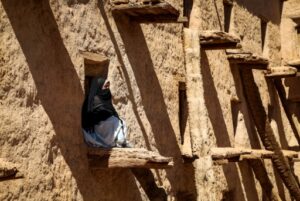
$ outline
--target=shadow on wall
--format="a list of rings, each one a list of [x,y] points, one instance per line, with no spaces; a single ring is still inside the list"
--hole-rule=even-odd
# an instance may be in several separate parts
[[[114,200],[116,195],[124,200],[141,200],[140,193],[136,185],[134,178],[128,170],[122,170],[115,172],[108,170],[102,171],[99,176],[102,178],[97,181],[90,171],[88,167],[86,156],[86,150],[83,141],[81,131],[81,108],[84,96],[79,79],[61,37],[54,17],[50,6],[48,0],[33,0],[29,1],[7,0],[1,0],[12,27],[26,59],[37,89],[38,98],[51,121],[55,131],[55,136],[51,142],[51,146],[49,150],[49,165],[51,166],[55,160],[52,151],[52,147],[58,146],[77,183],[77,186],[84,200],[90,200],[101,199]],[[74,188],[68,193],[74,195],[74,191],[78,191]],[[54,172],[59,178],[61,172]],[[124,186],[131,188],[130,193]],[[69,184],[69,180],[64,182]]]
[[[283,2],[285,1],[279,0],[254,0],[250,1],[246,0],[236,0],[236,3],[240,6],[248,10],[248,12],[249,12],[258,17],[262,17],[262,18],[272,22],[273,23],[280,26],[282,13],[283,7]]]
[[[209,118],[212,125],[218,147],[232,147],[230,140],[228,131],[223,115],[222,109],[214,83],[207,55],[205,51],[201,49],[201,72],[203,76],[203,80],[204,96],[205,104],[208,111]],[[259,200],[257,191],[255,187],[255,182],[253,174],[247,162],[242,162],[238,164],[241,175],[241,178],[240,178],[238,169],[236,163],[230,163],[227,165],[223,165],[223,169],[224,173],[227,183],[229,192],[224,192],[224,200],[237,200],[241,201],[248,200]]]
[[[181,154],[175,134],[169,118],[162,91],[161,87],[157,78],[147,45],[140,25],[134,22],[130,22],[127,17],[114,15],[114,18],[119,32],[123,41],[126,53],[133,71],[139,89],[141,94],[142,103],[143,107],[152,129],[157,148],[160,154],[174,157],[175,167],[167,171],[167,176],[172,188],[172,192],[184,192],[192,198],[191,200],[196,200],[196,190],[194,180],[194,170],[192,164],[182,164]],[[150,149],[150,143],[142,121],[140,119],[130,82],[129,76],[120,51],[106,13],[103,2],[99,0],[99,7],[101,14],[104,19],[122,69],[129,91],[129,96],[133,104],[133,109],[145,140],[148,149]],[[181,200],[178,196],[176,199]],[[150,181],[149,183],[154,183]]]
[[[243,88],[243,81],[240,75],[240,68],[246,68],[246,66],[243,66],[235,65],[234,64],[230,66],[234,81],[238,97],[241,102],[240,105],[240,111],[243,115],[245,123],[251,146],[252,149],[262,149],[257,131],[256,132],[255,124],[253,120],[249,111],[247,103],[244,95]],[[250,161],[249,164],[253,166],[252,167],[254,174],[258,177],[263,181],[264,181],[264,188],[265,192],[262,195],[264,200],[265,199],[270,199],[271,194],[273,186],[271,180],[270,182],[269,176],[267,173],[264,163],[261,161]],[[274,168],[276,182],[278,191],[281,198],[284,201],[285,199],[284,191],[284,187],[279,175],[278,174],[276,170]]]

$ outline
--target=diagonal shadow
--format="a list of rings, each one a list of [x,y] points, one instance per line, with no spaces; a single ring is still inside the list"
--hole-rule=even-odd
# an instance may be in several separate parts
[[[272,22],[273,24],[280,25],[281,21],[282,12],[283,8],[283,1],[273,0],[254,0],[250,1],[244,0],[236,0],[235,2],[241,7],[247,9],[248,12],[255,16],[262,17],[268,21]]]
[[[141,200],[140,193],[133,177],[128,170],[122,170],[115,172],[112,170],[105,170],[96,174],[102,179],[96,180],[96,175],[91,173],[86,156],[86,148],[84,145],[81,132],[81,108],[84,96],[78,76],[60,35],[58,27],[50,6],[48,0],[32,0],[28,1],[8,0],[1,0],[2,4],[9,19],[14,32],[26,59],[30,71],[37,89],[37,97],[40,101],[52,124],[56,135],[52,138],[49,150],[49,157],[48,162],[50,171],[51,166],[55,164],[55,154],[53,150],[58,147],[71,172],[77,184],[73,191],[79,191],[84,200],[106,199],[108,196],[106,192],[110,191],[117,190],[118,196],[122,196],[123,200]],[[129,194],[124,185],[133,190]],[[55,174],[61,174],[56,172]],[[74,192],[69,192],[75,194]]]
[[[212,125],[216,139],[218,147],[232,147],[229,137],[228,131],[223,115],[222,109],[217,93],[210,68],[209,61],[207,55],[205,51],[201,50],[201,72],[203,76],[203,83],[205,104],[207,108],[210,121]],[[228,165],[224,165],[223,168],[224,173],[228,186],[229,191],[226,199],[231,200],[238,200],[242,201],[247,199],[248,200],[258,200],[258,194],[255,187],[255,181],[253,175],[246,162],[242,162],[238,165],[240,170],[243,183],[248,184],[244,186],[246,195],[243,192],[242,182],[239,175],[237,165],[234,163],[229,163]]]
[[[170,156],[174,157],[174,168],[166,171],[168,179],[171,185],[173,192],[184,192],[195,201],[196,197],[196,189],[194,179],[194,169],[192,164],[183,164],[182,162],[180,149],[177,142],[173,128],[170,121],[163,96],[162,90],[158,81],[146,42],[140,25],[135,22],[129,22],[127,17],[114,15],[114,17],[118,30],[120,34],[131,66],[133,70],[136,81],[141,94],[141,101],[147,117],[151,126],[156,144],[157,148],[162,155]],[[116,52],[119,61],[124,72],[126,81],[129,89],[130,89],[130,85],[129,76],[123,60],[115,37],[106,15],[103,2],[99,0],[99,9],[104,19]],[[141,121],[138,112],[135,113],[143,133],[145,139],[147,142],[148,136]],[[133,93],[131,88],[130,92],[130,96],[133,97]],[[150,149],[150,144],[148,140],[148,149]],[[132,98],[134,106],[136,103],[133,98]],[[178,196],[175,200],[181,200]]]
[[[251,146],[251,148],[257,149],[261,149],[260,141],[254,125],[255,125],[253,120],[251,117],[244,94],[242,80],[240,74],[240,68],[247,68],[247,66],[241,65],[237,65],[231,64],[231,70],[235,84],[236,89],[238,98],[241,101],[240,106],[240,111],[243,115],[247,131],[249,135],[249,139]],[[271,180],[270,180],[263,161],[255,160],[253,161],[248,161],[251,166],[255,175],[256,175],[257,181],[258,179],[263,187],[264,185],[262,198],[263,200],[265,196],[267,199],[271,199],[273,186]],[[274,170],[277,188],[280,196],[282,200],[285,200],[284,187],[276,171]]]

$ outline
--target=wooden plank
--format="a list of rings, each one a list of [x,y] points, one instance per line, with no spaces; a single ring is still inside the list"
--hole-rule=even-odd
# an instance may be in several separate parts
[[[242,65],[246,67],[252,68],[255,69],[262,69],[266,70],[268,66],[269,62],[268,59],[254,54],[253,53],[243,52],[227,52],[227,57],[230,63]]]
[[[187,19],[183,17],[179,17],[180,12],[176,9],[170,4],[166,2],[153,2],[151,3],[145,4],[137,3],[133,3],[114,5],[112,7],[112,12],[115,14],[122,14],[126,15],[130,17],[130,19],[140,22],[179,22],[181,23],[186,22]]]
[[[113,168],[149,168],[160,169],[171,168],[173,165],[173,159],[170,157],[166,157],[162,156],[155,152],[149,151],[145,149],[133,148],[114,148],[110,149],[94,148],[89,148],[88,151],[89,164],[92,169]]]
[[[280,78],[291,77],[295,77],[297,74],[297,69],[293,67],[287,66],[281,66],[277,67],[269,67],[265,73],[265,76],[269,78]]]
[[[238,37],[228,33],[220,31],[211,30],[209,31],[201,31],[200,34],[200,43],[203,48],[208,49],[230,49],[241,48],[240,40]]]
[[[275,154],[273,151],[260,149],[253,149],[237,148],[224,147],[220,148],[213,148],[211,149],[212,159],[215,160],[228,160],[228,162],[238,162],[244,160],[248,160],[267,159],[271,159],[273,158]],[[283,155],[288,158],[292,159],[294,158],[298,158],[298,152],[287,150],[282,150]]]

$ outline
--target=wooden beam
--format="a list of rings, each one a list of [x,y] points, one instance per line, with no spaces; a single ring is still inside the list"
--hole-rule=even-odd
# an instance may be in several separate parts
[[[269,67],[266,72],[265,75],[266,77],[271,78],[280,78],[291,77],[295,77],[297,74],[297,69],[293,67],[287,66],[281,66],[279,67]]]
[[[140,22],[163,22],[161,23],[170,22],[179,22],[181,23],[186,22],[187,18],[183,17],[179,17],[180,12],[176,9],[170,4],[166,2],[159,1],[151,1],[151,3],[147,2],[141,3],[134,3],[122,4],[116,5],[115,3],[112,7],[112,12],[115,14],[121,14],[129,16],[132,20]]]
[[[23,178],[23,175],[21,175],[16,167],[16,165],[11,163],[11,162],[6,161],[4,158],[0,158],[0,181],[10,180],[14,179]]]
[[[200,43],[203,48],[208,49],[232,49],[241,48],[240,40],[238,37],[228,33],[221,31],[209,30],[211,31],[201,31],[200,34]]]
[[[220,161],[221,165],[222,164],[230,162],[238,162],[243,160],[247,160],[268,159],[272,159],[275,154],[273,151],[265,150],[253,149],[237,148],[223,147],[221,148],[212,148],[211,151],[212,159],[216,161]],[[282,150],[284,156],[291,159],[298,158],[298,152],[287,150]]]
[[[86,64],[90,64],[92,65],[97,64],[108,64],[109,62],[109,60],[105,55],[97,53],[90,52],[84,51],[80,51],[81,56],[84,58],[84,63]]]
[[[252,53],[246,52],[227,52],[227,57],[230,63],[242,65],[246,67],[247,67],[255,69],[262,69],[266,70],[268,66],[269,62],[268,59],[259,56]]]
[[[160,169],[171,168],[173,165],[173,159],[170,157],[166,157],[162,156],[155,152],[144,149],[134,148],[114,148],[110,149],[94,148],[88,148],[88,155],[90,167],[93,169],[112,168],[147,168]]]
[[[89,76],[93,77],[98,76],[107,76],[108,72],[108,68],[110,60],[104,55],[102,54],[94,53],[85,51],[81,51],[80,53],[84,60],[85,68],[85,76]]]
[[[295,59],[297,60],[293,60],[286,62],[287,64],[288,65],[293,67],[300,68],[300,59]]]

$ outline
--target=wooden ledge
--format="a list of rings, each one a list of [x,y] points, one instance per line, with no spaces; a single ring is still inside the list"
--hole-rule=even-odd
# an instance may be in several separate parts
[[[94,148],[88,148],[88,152],[89,164],[92,169],[115,168],[145,168],[162,169],[171,168],[173,165],[173,159],[170,157],[166,157],[162,156],[155,152],[144,149],[134,148],[114,148],[110,149]]]
[[[16,179],[24,177],[23,176],[19,174],[17,174],[18,172],[17,168],[13,167],[15,168],[8,168],[0,167],[0,181],[11,180]]]
[[[259,56],[252,53],[246,52],[227,52],[227,57],[230,63],[244,65],[247,67],[255,69],[262,69],[266,70],[268,66],[269,62],[268,59]]]
[[[214,163],[219,165],[221,164],[225,164],[229,162],[239,162],[245,160],[269,159],[272,159],[275,154],[273,151],[266,150],[260,149],[253,149],[237,148],[223,147],[221,148],[212,148],[211,150],[211,154],[212,158],[214,161]],[[288,158],[293,160],[298,158],[298,152],[287,150],[282,150],[284,156]]]
[[[180,12],[176,9],[170,4],[166,2],[160,1],[142,1],[144,2],[136,3],[121,3],[117,4],[113,3],[112,6],[112,12],[116,14],[123,14],[129,16],[132,20],[144,23],[151,22],[149,23],[155,22],[159,22],[163,23],[174,22],[182,23],[187,22],[187,18],[183,17],[179,17]]]
[[[300,68],[300,59],[295,59],[297,60],[293,60],[286,62],[287,64],[288,65],[293,67]]]
[[[270,67],[266,70],[265,75],[266,77],[271,78],[278,78],[293,77],[297,76],[297,69],[293,67],[287,66],[281,66],[277,67]]]
[[[203,48],[208,49],[232,49],[241,48],[240,40],[238,37],[228,33],[220,31],[210,30],[208,31],[201,31],[200,34],[200,43]]]

